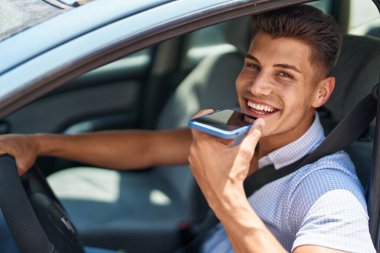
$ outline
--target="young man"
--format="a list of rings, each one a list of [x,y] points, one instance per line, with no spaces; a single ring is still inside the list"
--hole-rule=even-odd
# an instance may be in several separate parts
[[[335,64],[340,49],[341,37],[334,20],[311,6],[296,6],[256,16],[253,23],[256,31],[244,61],[244,66],[236,82],[238,101],[242,111],[260,118],[255,124],[240,145],[230,145],[221,140],[203,133],[186,129],[158,132],[131,131],[94,133],[74,136],[42,135],[13,135],[0,137],[0,152],[15,156],[20,174],[24,173],[39,155],[56,156],[116,169],[143,168],[158,164],[182,164],[188,160],[193,173],[210,206],[221,222],[213,230],[202,246],[202,252],[280,252],[293,251],[298,253],[307,252],[375,252],[369,233],[367,212],[362,188],[355,174],[355,170],[347,154],[340,152],[325,157],[263,187],[247,199],[243,187],[243,182],[247,176],[270,164],[279,169],[298,160],[316,148],[324,138],[323,130],[315,110],[326,102],[334,89],[335,79],[326,75]]]

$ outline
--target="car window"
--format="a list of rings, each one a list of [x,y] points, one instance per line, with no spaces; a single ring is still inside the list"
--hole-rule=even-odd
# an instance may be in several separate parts
[[[186,54],[185,66],[193,66],[197,64],[200,60],[209,55],[214,54],[220,53],[229,50],[233,48],[227,41],[225,34],[227,27],[226,23],[222,23],[209,27],[204,28],[193,32],[188,35],[188,50]]]
[[[349,18],[348,33],[356,35],[370,35],[380,37],[380,18],[379,13],[376,8],[372,1],[354,0],[350,0],[350,7]]]
[[[152,57],[152,47],[149,47],[136,52],[121,59],[108,64],[91,71],[84,75],[91,75],[96,73],[100,73],[107,72],[113,70],[115,71],[119,69],[124,71],[133,70],[140,67],[142,68],[149,65],[151,61]]]

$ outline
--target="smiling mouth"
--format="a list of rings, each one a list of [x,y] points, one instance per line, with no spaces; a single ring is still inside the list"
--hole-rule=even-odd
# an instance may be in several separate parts
[[[262,104],[259,104],[248,100],[246,104],[250,112],[255,114],[255,116],[268,116],[278,111],[280,111],[279,110],[271,106]]]

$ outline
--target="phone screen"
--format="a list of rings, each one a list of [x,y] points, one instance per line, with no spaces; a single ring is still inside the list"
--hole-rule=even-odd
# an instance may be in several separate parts
[[[256,119],[257,118],[243,113],[231,110],[222,110],[224,111],[219,111],[214,113],[197,118],[195,121],[223,130],[232,131],[245,126],[253,124]]]

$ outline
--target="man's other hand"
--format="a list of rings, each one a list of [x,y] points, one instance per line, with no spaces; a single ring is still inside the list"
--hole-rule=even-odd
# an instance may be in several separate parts
[[[21,175],[25,173],[34,163],[37,157],[38,153],[38,144],[36,138],[32,135],[21,135],[12,134],[8,135],[0,135],[0,155],[6,154],[10,155],[14,157],[16,161],[18,172]]]

